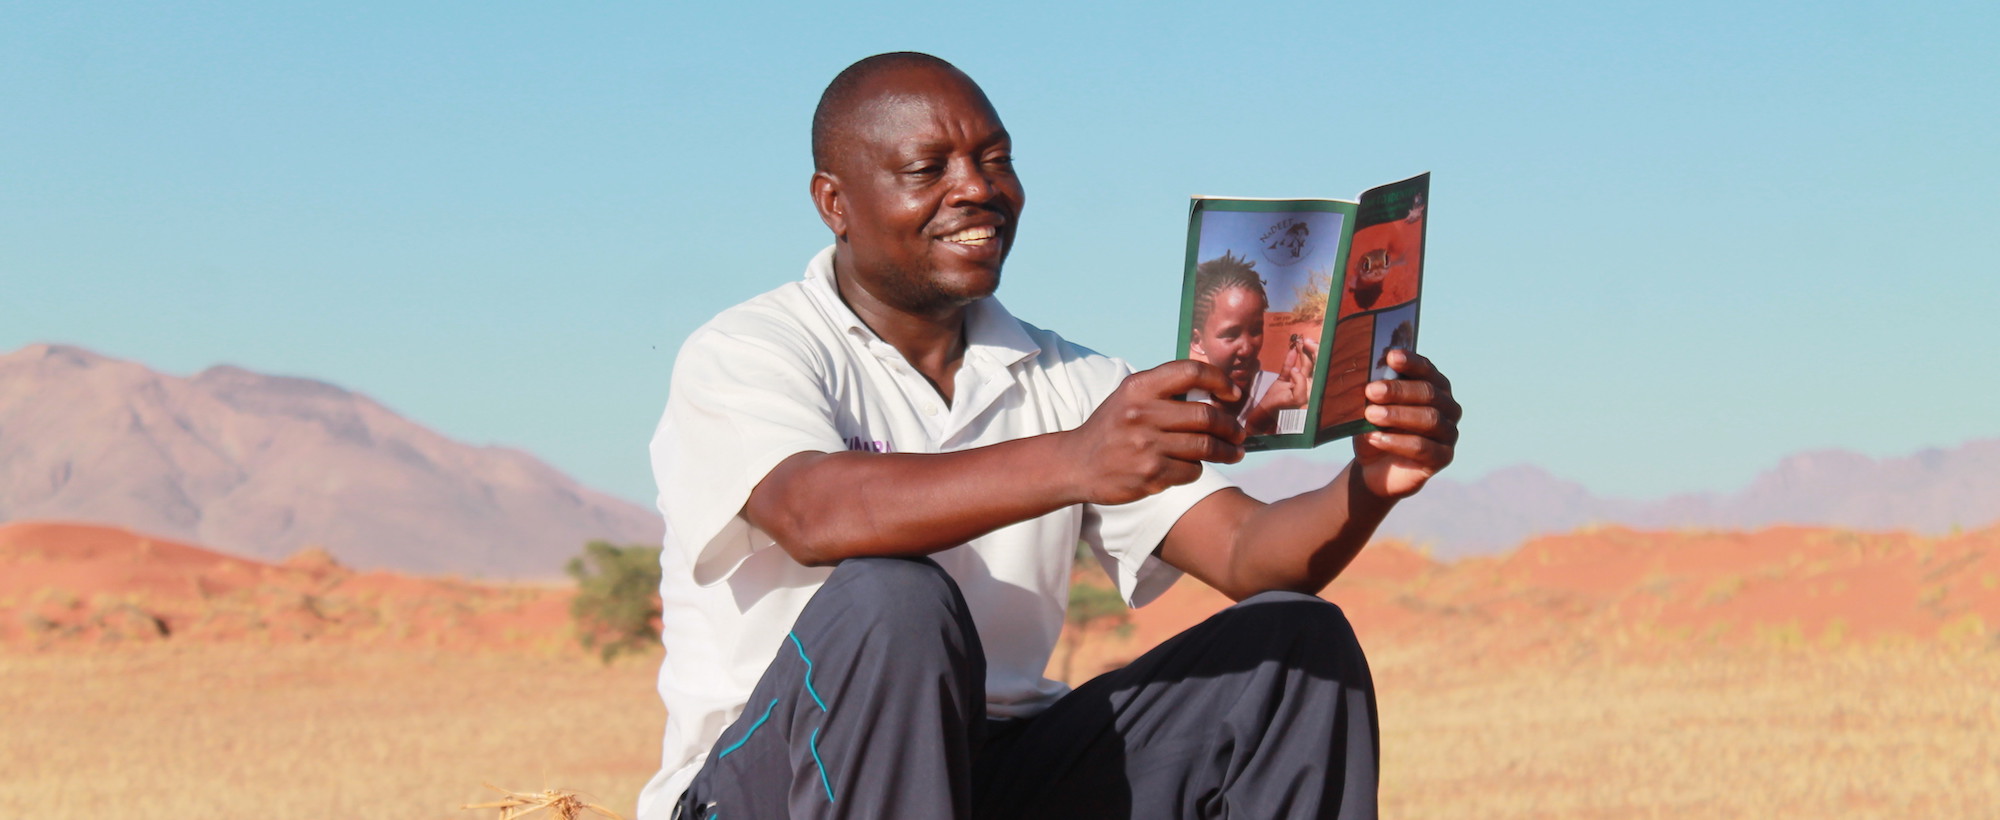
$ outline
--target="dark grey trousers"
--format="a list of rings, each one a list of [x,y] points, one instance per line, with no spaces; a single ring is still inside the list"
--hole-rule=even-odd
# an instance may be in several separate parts
[[[1096,677],[1031,719],[990,721],[984,717],[985,662],[976,630],[955,583],[929,559],[860,559],[843,562],[809,603],[756,688],[742,717],[724,733],[676,810],[683,820],[761,820],[765,818],[897,818],[901,820],[1176,818],[1375,818],[1379,739],[1372,679],[1353,630],[1336,606],[1308,595],[1273,592],[1249,598],[1162,644],[1127,666]]]

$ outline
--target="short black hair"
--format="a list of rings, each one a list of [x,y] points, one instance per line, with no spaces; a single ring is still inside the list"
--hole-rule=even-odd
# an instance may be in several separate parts
[[[822,171],[829,169],[836,139],[844,119],[858,101],[857,94],[867,80],[887,71],[915,67],[936,68],[962,74],[954,65],[933,55],[917,52],[891,52],[863,58],[844,69],[832,80],[824,91],[814,113],[811,129],[811,148],[815,170]]]
[[[1214,305],[1215,299],[1222,291],[1232,288],[1241,288],[1253,293],[1268,305],[1269,301],[1262,278],[1254,271],[1254,261],[1226,251],[1223,255],[1197,264],[1192,316],[1192,324],[1197,330],[1203,326]]]

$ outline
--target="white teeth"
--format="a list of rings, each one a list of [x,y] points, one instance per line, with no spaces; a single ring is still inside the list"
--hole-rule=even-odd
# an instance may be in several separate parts
[[[980,242],[997,236],[997,229],[989,226],[965,229],[942,237],[942,241],[965,243]]]

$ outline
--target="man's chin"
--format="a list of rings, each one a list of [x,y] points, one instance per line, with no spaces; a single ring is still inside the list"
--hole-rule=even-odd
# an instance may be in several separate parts
[[[959,309],[991,296],[997,291],[999,280],[998,271],[987,272],[956,270],[952,271],[933,271],[929,275],[905,281],[894,300],[899,309],[915,314],[931,314]]]
[[[934,281],[943,295],[962,304],[966,304],[990,297],[997,291],[1001,280],[1000,267],[996,264],[991,267],[963,267],[939,271]]]

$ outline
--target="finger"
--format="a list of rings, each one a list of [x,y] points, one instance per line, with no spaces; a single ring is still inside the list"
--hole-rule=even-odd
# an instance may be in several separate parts
[[[1239,444],[1215,436],[1196,433],[1168,433],[1161,439],[1161,452],[1174,460],[1189,462],[1237,463],[1243,458],[1244,450]]]
[[[1239,396],[1239,389],[1220,368],[1208,363],[1183,358],[1134,375],[1129,381],[1136,382],[1134,389],[1142,390],[1148,396],[1163,398],[1184,394],[1193,389],[1202,389],[1226,401],[1235,401]]]
[[[1458,421],[1446,416],[1440,408],[1397,406],[1371,405],[1364,409],[1364,419],[1386,431],[1417,435],[1454,447],[1459,439]]]
[[[1407,459],[1414,464],[1434,471],[1443,469],[1451,463],[1454,453],[1453,446],[1421,436],[1412,434],[1378,431],[1365,434],[1368,444],[1386,454]]]
[[[1432,382],[1417,380],[1399,380],[1372,381],[1364,389],[1364,395],[1370,403],[1384,405],[1408,405],[1431,406],[1436,404],[1441,392]]]
[[[1425,405],[1437,407],[1444,417],[1455,421],[1462,419],[1462,407],[1446,387],[1431,381],[1397,379],[1399,380],[1371,382],[1364,389],[1364,396],[1372,403],[1388,405]]]
[[[1453,396],[1447,393],[1435,404],[1440,410],[1444,417],[1450,420],[1455,424],[1463,418],[1462,406]]]
[[[1302,356],[1291,374],[1298,383],[1303,384],[1309,384],[1311,376],[1313,361],[1309,356]]]
[[[1438,427],[1443,420],[1438,408],[1422,406],[1370,404],[1364,408],[1364,419],[1377,427],[1422,435],[1428,435]]]
[[[1388,351],[1388,363],[1391,369],[1408,378],[1425,380],[1437,384],[1441,390],[1448,393],[1450,389],[1450,381],[1437,369],[1432,361],[1425,357],[1412,351],[1400,348],[1393,348]]]
[[[1363,433],[1352,438],[1354,452],[1357,459],[1364,461],[1371,461],[1381,454],[1380,448],[1375,445],[1371,438],[1372,433]]]
[[[1206,434],[1227,440],[1232,443],[1240,443],[1245,436],[1242,427],[1234,415],[1214,405],[1200,402],[1171,402],[1153,409],[1157,412],[1148,418],[1159,430]]]
[[[1172,460],[1161,474],[1160,478],[1164,486],[1177,486],[1192,483],[1200,477],[1203,469],[1200,463],[1192,461]]]

